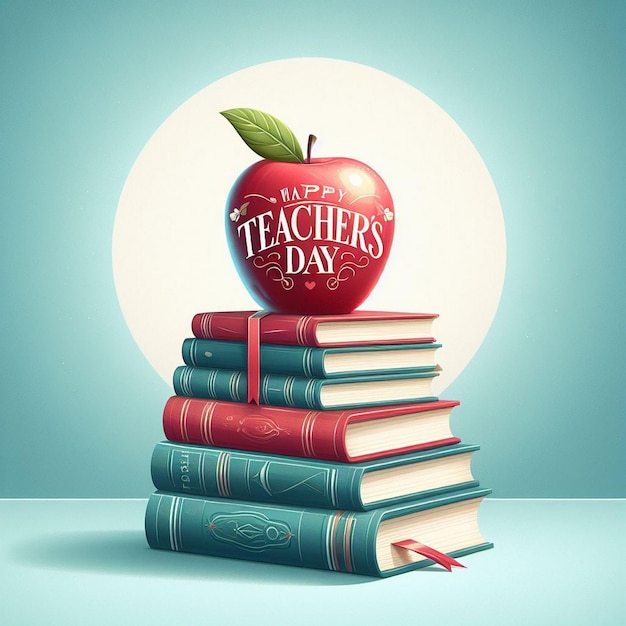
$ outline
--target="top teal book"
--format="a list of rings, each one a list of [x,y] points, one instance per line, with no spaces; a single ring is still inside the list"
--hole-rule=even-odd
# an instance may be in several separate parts
[[[293,345],[267,344],[260,344],[260,372],[271,372],[311,378],[330,378],[368,374],[390,374],[414,371],[433,371],[436,367],[435,353],[442,344],[432,343],[415,343],[411,344],[399,344],[339,347],[309,347]],[[185,364],[192,366],[236,370],[243,370],[247,369],[248,347],[246,341],[234,341],[188,338],[182,344],[182,356]]]

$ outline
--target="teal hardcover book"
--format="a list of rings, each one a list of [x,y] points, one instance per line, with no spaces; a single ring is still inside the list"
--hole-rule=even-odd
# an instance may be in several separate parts
[[[490,489],[474,488],[448,493],[425,499],[359,512],[258,504],[235,500],[189,496],[157,491],[149,498],[145,519],[146,539],[152,548],[258,561],[384,577],[431,565],[433,561],[420,554],[408,551],[392,544],[412,540],[455,558],[493,547],[481,534],[478,522],[478,509],[481,501],[490,493]]]
[[[326,378],[370,374],[395,373],[415,371],[431,371],[436,368],[435,353],[442,344],[430,343],[335,347],[310,347],[294,345],[260,344],[260,368],[262,372],[279,373],[311,378]],[[231,341],[207,339],[188,338],[183,341],[182,350],[183,361],[190,366],[237,370],[247,370],[248,346],[245,341]]]
[[[261,374],[259,383],[259,404],[324,410],[432,401],[437,399],[432,392],[432,379],[438,375],[438,371],[382,375],[374,375],[326,379],[298,377],[280,374]],[[239,402],[247,402],[248,381],[246,371],[180,366],[174,371],[173,384],[176,394],[182,396]]]
[[[152,455],[151,472],[154,485],[158,490],[232,499],[335,509],[366,510],[388,504],[426,497],[452,490],[477,486],[470,467],[472,454],[479,449],[478,445],[459,444],[356,463],[345,463],[185,444],[164,441],[156,444]]]

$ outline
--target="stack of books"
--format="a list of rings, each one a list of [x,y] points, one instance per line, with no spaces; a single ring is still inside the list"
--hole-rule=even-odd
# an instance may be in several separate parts
[[[183,365],[174,370],[174,395],[166,403],[162,417],[166,440],[155,445],[151,468],[155,489],[146,509],[146,535],[150,546],[156,548],[333,570],[373,576],[387,576],[438,563],[450,570],[461,556],[491,547],[478,528],[478,507],[490,490],[481,488],[471,472],[471,458],[478,446],[464,444],[451,433],[450,414],[460,402],[433,397],[432,381],[439,373],[432,327],[436,315],[357,311],[345,315],[305,316],[242,311],[198,314],[192,320],[193,337],[183,340]]]

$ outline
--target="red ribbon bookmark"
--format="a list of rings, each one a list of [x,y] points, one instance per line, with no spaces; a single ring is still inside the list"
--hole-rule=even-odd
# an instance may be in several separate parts
[[[391,543],[393,546],[415,552],[432,560],[441,565],[449,571],[451,571],[453,566],[465,568],[465,566],[450,556],[431,547],[411,539]]]
[[[259,405],[260,374],[260,319],[270,313],[262,310],[248,317],[247,324],[247,379],[248,395],[247,402]]]

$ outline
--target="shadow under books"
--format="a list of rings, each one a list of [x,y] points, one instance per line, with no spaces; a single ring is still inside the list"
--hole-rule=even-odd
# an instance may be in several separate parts
[[[332,572],[183,553],[149,549],[142,531],[83,531],[74,532],[48,533],[21,543],[13,552],[13,557],[21,563],[37,567],[64,570],[90,571],[97,573],[188,579],[217,579],[243,583],[292,585],[307,584],[332,586],[361,584],[377,580],[368,577]]]
[[[87,571],[104,574],[116,574],[186,579],[227,580],[234,582],[274,585],[319,585],[330,586],[353,585],[375,582],[381,579],[350,574],[248,561],[149,549],[142,531],[92,531],[49,533],[23,542],[14,549],[13,556],[23,565],[62,570]],[[418,573],[445,572],[436,566],[421,569]]]

